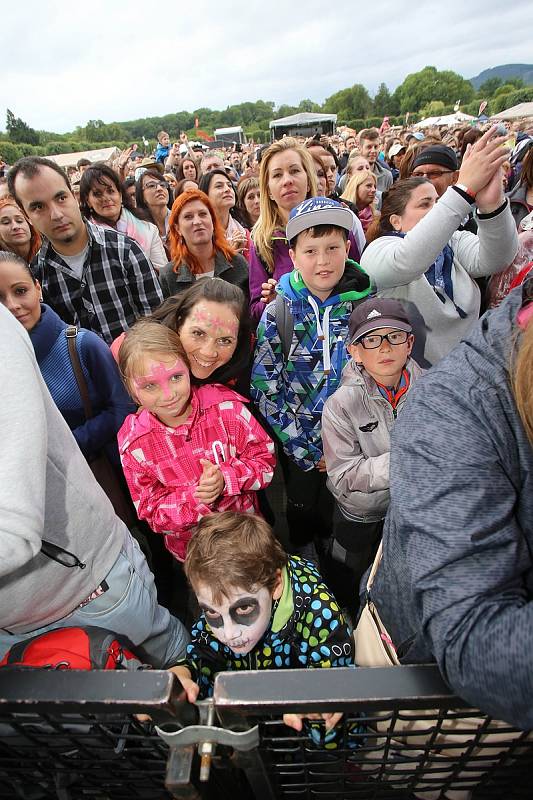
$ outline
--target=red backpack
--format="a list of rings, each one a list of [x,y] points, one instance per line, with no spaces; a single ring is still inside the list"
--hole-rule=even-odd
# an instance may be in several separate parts
[[[136,670],[144,666],[131,649],[132,645],[125,637],[121,637],[103,628],[90,626],[85,628],[77,627],[67,627],[52,630],[14,644],[8,651],[0,663],[0,667],[23,667],[49,669],[96,670],[112,670],[121,669]]]

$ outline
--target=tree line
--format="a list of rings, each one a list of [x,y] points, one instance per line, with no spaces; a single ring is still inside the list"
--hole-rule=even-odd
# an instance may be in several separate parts
[[[335,92],[321,105],[309,99],[304,99],[296,106],[284,104],[276,107],[274,102],[261,100],[232,105],[220,111],[204,107],[191,111],[180,111],[162,116],[108,123],[101,120],[91,120],[71,132],[63,134],[33,129],[8,109],[6,121],[6,133],[0,133],[0,157],[9,163],[24,155],[50,155],[94,149],[115,145],[122,148],[136,141],[142,149],[142,138],[148,139],[152,148],[158,131],[166,129],[174,140],[184,130],[192,139],[200,137],[199,131],[211,136],[218,127],[242,126],[248,136],[258,142],[269,142],[269,121],[301,112],[337,113],[337,125],[345,124],[356,129],[380,124],[386,114],[393,124],[404,124],[408,112],[410,125],[425,117],[451,113],[458,101],[462,111],[477,117],[480,102],[487,99],[488,105],[484,113],[490,115],[521,102],[533,100],[533,86],[526,87],[520,77],[505,80],[491,78],[483,83],[477,92],[469,81],[451,70],[438,71],[433,65],[411,74],[392,93],[383,82],[373,97],[363,85],[358,83]]]

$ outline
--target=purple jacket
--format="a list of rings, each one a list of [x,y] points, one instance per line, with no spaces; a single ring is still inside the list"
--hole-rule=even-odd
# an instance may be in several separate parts
[[[271,277],[278,281],[285,274],[292,271],[293,265],[290,257],[288,243],[283,230],[274,231],[272,239],[273,243],[273,252],[274,270],[273,274],[269,274],[255,249],[253,241],[250,246],[249,261],[249,277],[250,311],[253,322],[257,325],[265,308],[265,304],[261,299],[261,285]],[[359,248],[352,232],[349,232],[350,245],[349,258],[359,263],[360,255]]]

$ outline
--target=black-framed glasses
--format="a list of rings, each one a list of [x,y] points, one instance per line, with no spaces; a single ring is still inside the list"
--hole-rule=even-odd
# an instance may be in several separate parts
[[[159,181],[152,181],[144,183],[144,190],[154,190],[160,188],[168,189],[168,183],[163,180]]]
[[[375,349],[379,348],[385,339],[391,346],[395,346],[407,343],[409,332],[397,330],[384,335],[376,334],[369,334],[354,342],[354,344],[361,344],[364,349]]]
[[[431,181],[440,177],[446,174],[450,174],[454,172],[453,170],[445,170],[443,171],[438,171],[416,172],[412,172],[410,177],[422,177],[427,179]]]

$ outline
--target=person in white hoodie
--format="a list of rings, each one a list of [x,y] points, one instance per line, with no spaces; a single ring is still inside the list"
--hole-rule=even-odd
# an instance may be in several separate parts
[[[367,233],[368,245],[362,256],[361,265],[372,279],[379,296],[398,299],[403,302],[410,317],[415,335],[414,359],[425,369],[440,360],[467,334],[479,316],[482,295],[475,279],[500,272],[512,262],[518,249],[518,239],[508,200],[504,196],[501,168],[509,153],[503,145],[507,137],[498,136],[495,125],[465,153],[456,184],[448,188],[440,198],[431,182],[423,178],[414,177],[399,181],[384,195],[380,219],[371,225]],[[479,235],[458,229],[475,204]]]
[[[184,656],[190,637],[183,624],[158,603],[153,576],[141,551],[124,524],[115,514],[111,503],[97,482],[73,435],[51,397],[38,366],[31,341],[25,329],[5,307],[0,304],[0,437],[2,444],[0,460],[0,660],[12,645],[51,629],[69,626],[98,626],[128,637],[141,658],[155,667],[170,666]]]
[[[410,357],[414,341],[411,323],[401,303],[395,300],[374,297],[363,302],[354,309],[349,320],[348,351],[351,357],[343,371],[341,385],[325,402],[322,418],[322,440],[328,478],[326,485],[335,498],[333,529],[329,554],[335,565],[329,576],[329,582],[336,597],[355,619],[357,614],[360,578],[372,561],[380,541],[384,519],[390,500],[389,486],[390,436],[391,429],[411,390],[413,383],[423,371]]]

